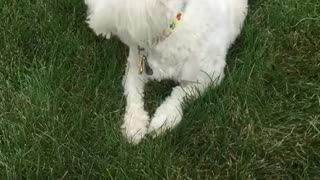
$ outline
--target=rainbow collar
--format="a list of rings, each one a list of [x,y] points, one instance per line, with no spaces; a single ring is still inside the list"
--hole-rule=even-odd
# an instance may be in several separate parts
[[[162,40],[170,36],[177,28],[181,23],[184,17],[188,3],[189,3],[189,0],[184,0],[184,2],[182,4],[181,8],[180,8],[178,13],[176,15],[175,19],[173,20],[172,21],[168,27],[168,28],[164,30],[163,35],[162,33],[161,38]]]

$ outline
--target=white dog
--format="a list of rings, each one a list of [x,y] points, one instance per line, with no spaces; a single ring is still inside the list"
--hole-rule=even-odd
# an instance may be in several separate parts
[[[123,84],[127,102],[124,122],[121,128],[123,135],[133,144],[139,143],[148,133],[154,136],[161,134],[166,130],[174,128],[182,120],[182,106],[184,99],[188,96],[197,96],[211,84],[218,85],[223,78],[227,52],[230,47],[240,33],[241,27],[247,14],[247,0],[84,0],[88,7],[88,24],[97,35],[102,35],[109,39],[111,35],[116,35],[130,48],[127,63],[126,73],[123,79]],[[144,108],[144,86],[150,80],[161,80],[163,79],[172,79],[179,82],[179,86],[175,87],[171,93],[156,111],[151,119]]]

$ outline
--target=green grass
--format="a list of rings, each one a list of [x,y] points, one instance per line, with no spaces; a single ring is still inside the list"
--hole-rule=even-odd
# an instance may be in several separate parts
[[[80,0],[1,0],[0,13],[0,179],[139,179],[313,179],[320,179],[320,0],[252,0],[249,15],[242,35],[229,53],[227,75],[221,86],[212,88],[199,99],[195,99],[186,104],[184,120],[178,128],[164,136],[154,139],[149,137],[141,144],[137,146],[129,145],[121,136],[119,128],[122,120],[125,102],[122,96],[121,77],[123,73],[127,49],[118,40],[106,41],[97,37],[89,30],[84,22],[86,8]],[[147,109],[153,111],[170,91],[171,83],[151,83],[147,89]]]

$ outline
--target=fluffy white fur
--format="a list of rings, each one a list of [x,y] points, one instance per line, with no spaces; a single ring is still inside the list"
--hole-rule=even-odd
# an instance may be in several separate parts
[[[88,7],[88,24],[97,35],[102,35],[109,38],[111,34],[118,36],[130,49],[127,65],[126,73],[123,79],[123,84],[127,102],[123,125],[121,127],[123,135],[127,138],[129,142],[136,144],[140,142],[148,133],[154,136],[161,134],[166,130],[171,129],[178,125],[182,118],[182,105],[187,96],[197,96],[202,92],[212,83],[217,86],[224,77],[224,68],[226,64],[226,56],[229,48],[239,34],[241,29],[242,24],[247,14],[247,0],[188,0],[187,10],[180,26],[175,30],[173,34],[164,40],[159,42],[154,41],[165,30],[175,17],[181,6],[184,0],[84,0]],[[150,80],[161,80],[163,79],[172,79],[179,82],[179,86],[175,87],[171,93],[156,111],[151,119],[144,108],[144,85]],[[143,46],[149,54],[148,61],[154,72],[151,76],[144,74],[140,75],[138,72],[140,58],[137,50],[137,46]]]

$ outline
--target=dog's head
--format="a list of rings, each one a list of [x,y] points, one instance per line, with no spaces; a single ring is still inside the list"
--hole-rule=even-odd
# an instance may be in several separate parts
[[[161,3],[168,0],[85,0],[85,3],[88,7],[88,13],[87,22],[89,26],[97,35],[101,35],[110,38],[112,34],[118,37],[127,45],[132,44],[137,44],[141,45],[153,37],[159,34],[163,29],[165,27],[163,19],[165,19],[159,14],[163,13]]]

